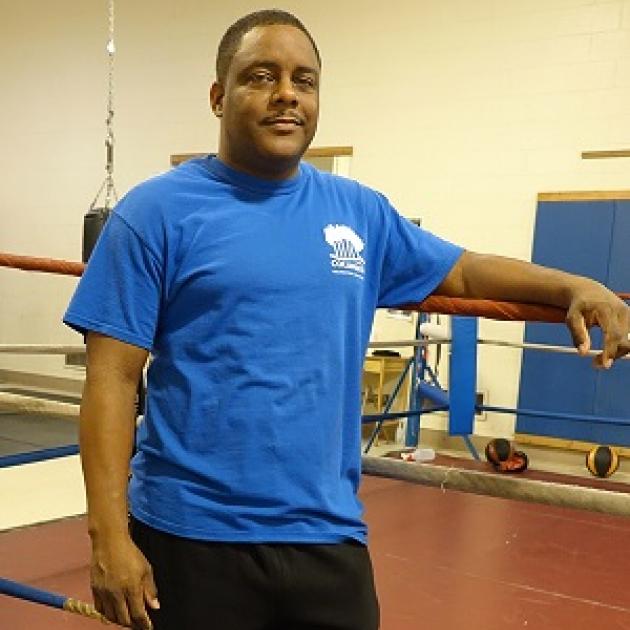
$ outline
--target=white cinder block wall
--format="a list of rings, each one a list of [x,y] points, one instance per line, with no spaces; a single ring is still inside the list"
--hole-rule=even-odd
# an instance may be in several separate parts
[[[391,4],[362,0],[335,2],[305,0],[280,3],[299,14],[312,30],[323,54],[322,114],[316,145],[353,145],[352,176],[385,192],[405,215],[422,217],[425,226],[471,249],[529,258],[537,192],[553,190],[621,189],[630,187],[630,160],[581,161],[581,150],[630,148],[630,0],[404,0]],[[1,48],[0,151],[0,251],[78,260],[82,218],[103,178],[107,19],[106,3],[62,0],[51,4],[26,0],[3,7]],[[122,193],[137,181],[167,168],[170,153],[216,149],[217,124],[208,111],[206,96],[217,42],[228,23],[261,5],[241,0],[224,5],[198,0],[157,0],[116,3],[116,184]],[[58,323],[76,280],[0,269],[0,343],[72,343],[79,339]],[[520,358],[515,350],[481,348],[479,380],[493,404],[516,404]],[[0,367],[70,376],[59,358],[25,358],[0,356]],[[513,431],[513,418],[491,416],[477,427],[480,433],[508,435]],[[520,325],[483,322],[482,335],[520,340]]]

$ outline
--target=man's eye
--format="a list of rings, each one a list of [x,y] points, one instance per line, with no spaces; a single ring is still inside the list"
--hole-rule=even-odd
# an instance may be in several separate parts
[[[307,76],[301,76],[303,77],[298,77],[295,79],[295,83],[301,86],[310,88],[314,88],[316,85],[315,79],[313,77]]]
[[[251,74],[249,78],[250,82],[256,84],[263,84],[269,82],[273,82],[274,78],[270,73],[266,72],[257,72]]]

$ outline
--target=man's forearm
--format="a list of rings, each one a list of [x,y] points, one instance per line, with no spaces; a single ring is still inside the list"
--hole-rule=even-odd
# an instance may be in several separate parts
[[[135,429],[135,402],[137,387],[149,352],[145,350],[99,334],[90,332],[87,336],[87,371],[80,416],[80,449],[86,489],[88,508],[88,528],[94,541],[127,533],[127,489],[130,459],[132,451]]]
[[[475,298],[544,304],[567,308],[576,292],[596,283],[592,280],[557,270],[514,259],[497,256],[465,252],[442,285],[438,289],[436,293],[453,297]]]
[[[127,532],[127,491],[129,462],[132,450],[135,425],[135,389],[123,388],[123,391],[108,391],[107,386],[87,380],[81,407],[80,432],[80,450],[86,488],[88,507],[88,528],[92,538],[115,536]]]

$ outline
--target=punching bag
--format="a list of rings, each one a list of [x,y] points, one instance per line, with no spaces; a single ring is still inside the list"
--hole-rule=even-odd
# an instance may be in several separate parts
[[[99,236],[110,214],[110,209],[106,207],[93,207],[84,215],[82,249],[82,262],[87,262],[93,250]]]

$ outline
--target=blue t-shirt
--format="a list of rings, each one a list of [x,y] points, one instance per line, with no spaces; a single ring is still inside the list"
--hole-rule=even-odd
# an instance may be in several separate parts
[[[139,431],[129,491],[130,510],[136,518],[157,529],[188,538],[222,541],[273,542],[334,542],[349,538],[365,541],[366,530],[357,493],[360,477],[360,389],[362,366],[376,307],[424,300],[446,276],[463,250],[430,234],[400,216],[383,196],[351,180],[325,174],[302,162],[297,176],[277,183],[237,172],[215,158],[192,160],[135,188],[120,202],[107,223],[63,320],[78,331],[95,331],[151,351],[145,418]]]

